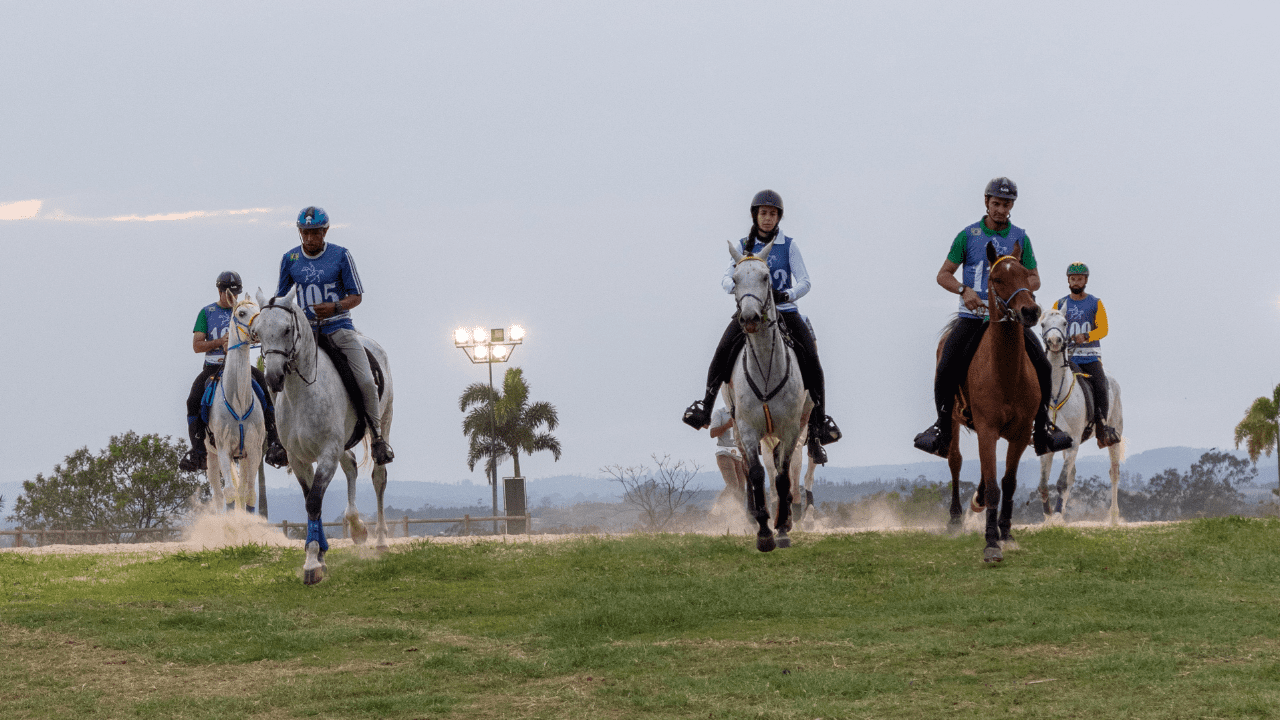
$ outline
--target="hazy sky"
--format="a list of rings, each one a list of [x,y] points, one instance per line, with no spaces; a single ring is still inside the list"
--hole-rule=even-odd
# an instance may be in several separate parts
[[[106,5],[0,2],[0,233],[10,290],[4,298],[0,483],[33,478],[82,445],[96,450],[125,429],[185,436],[183,400],[202,360],[190,350],[191,327],[220,270],[237,269],[249,288],[273,289],[281,254],[298,243],[292,220],[306,204],[325,206],[336,224],[328,239],[352,250],[367,291],[354,322],[388,349],[396,384],[393,479],[453,482],[468,477],[457,396],[486,373],[451,345],[454,326],[524,324],[530,335],[514,355],[538,399],[557,405],[564,456],[522,459],[529,478],[645,463],[652,452],[712,465],[713,441],[678,422],[684,406],[700,395],[707,364],[733,306],[718,284],[729,257],[724,242],[746,234],[752,193],[773,187],[787,202],[783,231],[799,240],[814,286],[799,306],[813,320],[828,381],[829,408],[847,435],[829,450],[833,466],[922,461],[911,439],[932,421],[933,344],[956,301],[934,281],[955,233],[981,216],[985,181],[1006,174],[1020,185],[1012,220],[1029,231],[1045,283],[1042,305],[1065,293],[1065,265],[1084,260],[1112,323],[1103,350],[1107,371],[1122,383],[1130,453],[1168,445],[1231,446],[1233,427],[1253,399],[1279,383],[1275,208],[1279,181],[1276,8],[1261,3],[1178,6],[1173,4],[817,3],[121,3]],[[272,485],[293,482],[275,470]]]

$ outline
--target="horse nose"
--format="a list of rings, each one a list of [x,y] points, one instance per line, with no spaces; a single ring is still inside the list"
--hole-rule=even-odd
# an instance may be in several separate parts
[[[1034,305],[1029,307],[1022,307],[1021,312],[1024,322],[1028,326],[1033,326],[1039,322],[1041,312],[1038,305]]]
[[[267,383],[273,393],[278,393],[282,391],[283,387],[283,372],[269,370],[265,373],[266,377]]]

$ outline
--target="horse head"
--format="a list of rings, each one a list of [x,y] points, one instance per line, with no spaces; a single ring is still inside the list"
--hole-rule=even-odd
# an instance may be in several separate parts
[[[1045,314],[1041,324],[1041,334],[1047,350],[1051,353],[1060,353],[1065,351],[1068,326],[1065,316],[1059,310],[1051,309]]]
[[[777,318],[770,318],[770,311],[773,307],[771,274],[767,261],[773,242],[768,243],[758,254],[743,254],[731,240],[728,248],[736,266],[733,271],[734,291],[738,321],[744,332],[753,334]]]
[[[1030,288],[1030,271],[1022,265],[1021,259],[1023,250],[1021,243],[1016,243],[1010,255],[998,256],[994,244],[989,242],[986,249],[990,270],[988,277],[989,311],[993,321],[1014,320],[1029,328],[1035,326],[1040,319],[1041,311]]]
[[[232,330],[233,336],[231,340],[235,347],[258,340],[256,334],[252,329],[252,325],[258,314],[260,309],[259,303],[247,295],[238,301],[232,310]]]
[[[311,332],[303,310],[296,304],[296,286],[283,296],[267,299],[259,287],[256,295],[259,308],[250,328],[259,339],[266,366],[264,372],[268,384],[273,392],[279,392],[283,389],[285,374],[296,367],[298,348],[303,341],[302,334]]]

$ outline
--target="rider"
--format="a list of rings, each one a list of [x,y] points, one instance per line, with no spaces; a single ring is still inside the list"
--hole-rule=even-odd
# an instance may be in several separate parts
[[[179,463],[182,470],[192,472],[205,469],[207,460],[205,441],[207,425],[200,415],[200,407],[207,379],[222,370],[225,359],[232,309],[242,289],[242,282],[238,272],[226,271],[217,276],[218,301],[201,309],[194,327],[192,347],[195,353],[205,353],[205,364],[193,384],[186,404],[191,448]],[[287,462],[287,455],[279,440],[276,427],[274,409],[270,396],[266,391],[267,383],[261,370],[251,364],[252,375],[264,392],[262,406],[268,445],[264,460],[277,467],[283,467]]]
[[[348,250],[325,240],[329,227],[329,218],[322,207],[308,206],[299,213],[296,223],[302,244],[285,253],[282,259],[276,297],[284,296],[295,283],[299,286],[297,296],[312,324],[341,350],[355,376],[360,389],[369,430],[373,435],[372,454],[377,464],[386,464],[394,460],[394,451],[382,436],[378,393],[366,353],[352,322],[350,311],[361,303],[363,290],[353,258]]]
[[[778,312],[794,342],[794,347],[803,382],[814,404],[809,421],[809,452],[812,463],[825,464],[828,456],[822,446],[839,440],[841,433],[833,420],[825,414],[824,375],[809,326],[794,303],[810,291],[810,278],[795,240],[780,233],[779,224],[783,214],[783,202],[779,194],[771,190],[762,190],[754,196],[751,205],[753,224],[748,236],[739,241],[743,254],[749,254],[773,241],[774,245],[767,260],[773,282],[773,296]],[[735,314],[722,336],[709,368],[704,399],[694,402],[684,413],[683,422],[697,429],[707,428],[719,385],[730,380],[736,359],[745,342],[745,334],[739,325]],[[722,287],[731,295],[734,291],[732,261],[722,278]]]
[[[1108,385],[1101,360],[1100,340],[1108,334],[1107,314],[1102,299],[1084,292],[1089,276],[1089,268],[1083,262],[1069,264],[1067,275],[1070,294],[1056,301],[1053,308],[1062,312],[1068,323],[1069,338],[1072,344],[1069,356],[1071,361],[1077,364],[1085,375],[1081,379],[1090,384],[1095,401],[1096,425],[1100,428],[1097,434],[1099,446],[1104,448],[1119,442],[1120,438],[1114,427],[1105,424],[1109,409],[1109,398]]]
[[[987,290],[989,267],[985,249],[989,241],[993,243],[999,255],[1010,255],[1018,241],[1022,245],[1021,263],[1030,271],[1028,279],[1031,292],[1039,289],[1040,281],[1033,251],[1026,232],[1009,222],[1011,210],[1017,198],[1017,185],[1009,178],[999,177],[989,182],[985,190],[986,215],[979,221],[963,229],[954,240],[949,253],[937,275],[938,285],[960,296],[959,316],[944,345],[935,374],[934,396],[937,413],[937,423],[915,437],[915,448],[947,458],[952,434],[952,412],[956,396],[977,346],[973,339],[988,321]],[[1025,346],[1038,375],[1042,397],[1040,407],[1035,418],[1033,440],[1037,456],[1071,448],[1072,439],[1052,423],[1048,415],[1052,369],[1038,340],[1030,329],[1025,329]],[[963,265],[963,283],[953,275]]]

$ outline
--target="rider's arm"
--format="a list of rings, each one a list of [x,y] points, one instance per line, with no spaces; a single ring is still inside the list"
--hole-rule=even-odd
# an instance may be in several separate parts
[[[288,252],[282,258],[279,274],[278,284],[275,297],[283,297],[294,283],[292,278],[288,271],[291,264]]]
[[[1021,261],[1023,266],[1029,270],[1028,281],[1028,287],[1033,293],[1039,290],[1041,286],[1041,281],[1039,276],[1037,263],[1029,236],[1025,236],[1023,242]]]
[[[962,283],[955,276],[955,271],[961,267],[959,263],[947,258],[943,264],[937,275],[937,280],[938,284],[952,294],[958,294]]]
[[[362,301],[362,295],[358,294],[352,294],[345,297],[335,303],[322,303],[312,306],[312,310],[318,318],[323,319],[352,309],[359,305]]]
[[[794,240],[790,243],[789,252],[789,261],[793,287],[784,291],[790,300],[794,302],[805,296],[811,288],[811,282],[801,254]]]
[[[734,292],[735,284],[733,278],[733,274],[735,267],[735,263],[731,262],[725,272],[721,284],[726,293],[731,294]]]
[[[203,354],[219,348],[225,347],[227,343],[227,337],[211,339],[207,339],[206,333],[201,332],[193,333],[193,351],[198,354]]]
[[[1092,342],[1097,341],[1107,336],[1108,332],[1108,327],[1107,316],[1103,302],[1099,299],[1097,302],[1097,310],[1095,316],[1096,326],[1088,335],[1088,342]]]
[[[1027,279],[1028,287],[1033,293],[1039,290],[1041,286],[1040,277],[1037,270],[1031,269],[1028,273]]]

